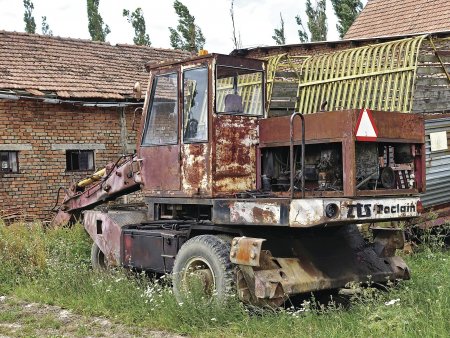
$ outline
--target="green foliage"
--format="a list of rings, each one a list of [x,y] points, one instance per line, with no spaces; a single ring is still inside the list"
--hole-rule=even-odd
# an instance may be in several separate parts
[[[24,14],[25,30],[26,33],[30,33],[35,34],[36,29],[36,25],[35,20],[33,14],[34,6],[32,1],[30,0],[23,0],[23,2],[25,10]]]
[[[280,13],[280,28],[275,28],[274,30],[274,34],[272,37],[275,41],[277,45],[285,45],[286,43],[285,32],[284,25],[284,21],[281,12]]]
[[[92,40],[95,41],[100,41],[104,42],[107,35],[111,32],[109,27],[106,23],[105,26],[103,20],[98,10],[99,4],[99,0],[87,0],[88,27],[89,32]]]
[[[304,43],[309,41],[308,35],[305,28],[304,28],[303,24],[299,15],[298,15],[295,17],[297,25],[299,25],[298,33],[300,41],[300,42]]]
[[[202,49],[205,43],[205,39],[202,33],[200,28],[195,24],[195,17],[190,14],[188,8],[179,1],[175,0],[174,5],[175,11],[179,18],[178,25],[176,29],[169,27],[170,35],[170,42],[172,47],[176,49],[186,50],[192,52],[197,52]]]
[[[41,25],[42,33],[43,35],[52,36],[53,36],[53,33],[49,26],[47,22],[47,18],[46,16],[42,16],[42,27]]]
[[[0,262],[0,290],[3,291],[21,283],[25,279],[32,277],[37,273],[44,271],[47,267],[45,239],[44,233],[42,227],[36,224],[32,224],[27,226],[18,223],[10,226],[0,225]]]
[[[332,5],[336,16],[338,18],[338,22],[336,26],[338,31],[341,38],[343,38],[346,33],[361,11],[363,7],[361,0],[331,0]]]
[[[309,30],[311,34],[311,41],[327,41],[327,29],[326,6],[326,0],[317,0],[315,6],[312,5],[311,0],[306,0],[306,13],[308,17],[308,21],[307,25]]]
[[[143,16],[143,12],[141,8],[137,8],[135,11],[130,13],[130,11],[125,9],[123,11],[123,16],[126,17],[128,22],[132,24],[135,32],[135,36],[133,39],[134,44],[141,45],[150,46],[151,42],[149,36],[146,32],[146,27],[145,20]]]
[[[244,306],[233,297],[226,302],[219,302],[205,298],[203,292],[192,288],[192,292],[180,305],[173,296],[169,277],[165,276],[153,280],[144,274],[138,275],[119,269],[104,273],[95,273],[89,266],[90,239],[80,224],[70,228],[45,229],[36,224],[29,225],[0,226],[0,291],[28,301],[60,305],[78,314],[102,316],[132,327],[144,327],[167,330],[191,336],[219,337],[272,337],[276,331],[276,337],[354,337],[386,337],[447,336],[450,331],[450,284],[447,279],[450,274],[450,252],[428,247],[416,254],[404,257],[412,270],[412,279],[391,288],[386,292],[373,285],[366,287],[355,284],[351,287],[354,292],[349,309],[337,294],[327,301],[315,296],[306,298],[302,304],[280,310],[257,310]]]
[[[44,229],[41,224],[37,223],[30,224],[16,223],[9,226],[0,223],[0,262],[0,293],[5,291],[13,287],[47,275],[52,268],[56,267],[60,268],[64,266],[78,270],[80,266],[88,267],[89,263],[89,251],[90,245],[87,236],[82,225],[77,225],[72,228]]]

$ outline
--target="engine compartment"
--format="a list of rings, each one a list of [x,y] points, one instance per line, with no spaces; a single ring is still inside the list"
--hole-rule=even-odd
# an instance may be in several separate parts
[[[408,143],[370,142],[355,142],[355,182],[356,190],[404,190],[417,188],[415,163],[419,160],[421,154],[419,145]],[[319,144],[306,144],[305,149],[305,169],[301,168],[301,146],[294,146],[294,158],[295,162],[294,185],[295,191],[301,191],[301,175],[305,176],[305,192],[343,191],[344,172],[342,153],[343,149],[341,142],[332,142]],[[275,192],[290,191],[290,155],[288,146],[280,146],[278,147],[269,147],[261,149],[261,184],[262,190]]]

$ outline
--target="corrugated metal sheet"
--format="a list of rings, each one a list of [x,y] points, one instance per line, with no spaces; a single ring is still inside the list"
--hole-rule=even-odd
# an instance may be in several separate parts
[[[450,145],[450,117],[431,119],[425,121],[426,163],[426,192],[421,198],[424,206],[429,207],[438,205],[450,202],[450,148],[448,145]],[[446,132],[447,137],[447,150],[431,151],[430,133]]]

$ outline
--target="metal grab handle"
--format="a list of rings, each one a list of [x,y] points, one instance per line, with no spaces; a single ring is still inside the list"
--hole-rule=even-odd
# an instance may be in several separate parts
[[[294,112],[291,116],[290,121],[290,183],[291,199],[295,198],[294,197],[294,174],[295,170],[294,155],[294,120],[296,116],[300,116],[302,123],[302,139],[301,162],[301,178],[302,198],[305,198],[305,184],[304,179],[305,157],[305,122],[303,114],[298,112]]]

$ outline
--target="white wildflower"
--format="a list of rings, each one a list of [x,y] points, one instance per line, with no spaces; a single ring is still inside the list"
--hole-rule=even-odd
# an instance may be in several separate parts
[[[387,302],[385,302],[385,305],[388,306],[393,305],[401,301],[399,300],[401,299],[395,299],[391,300]]]

